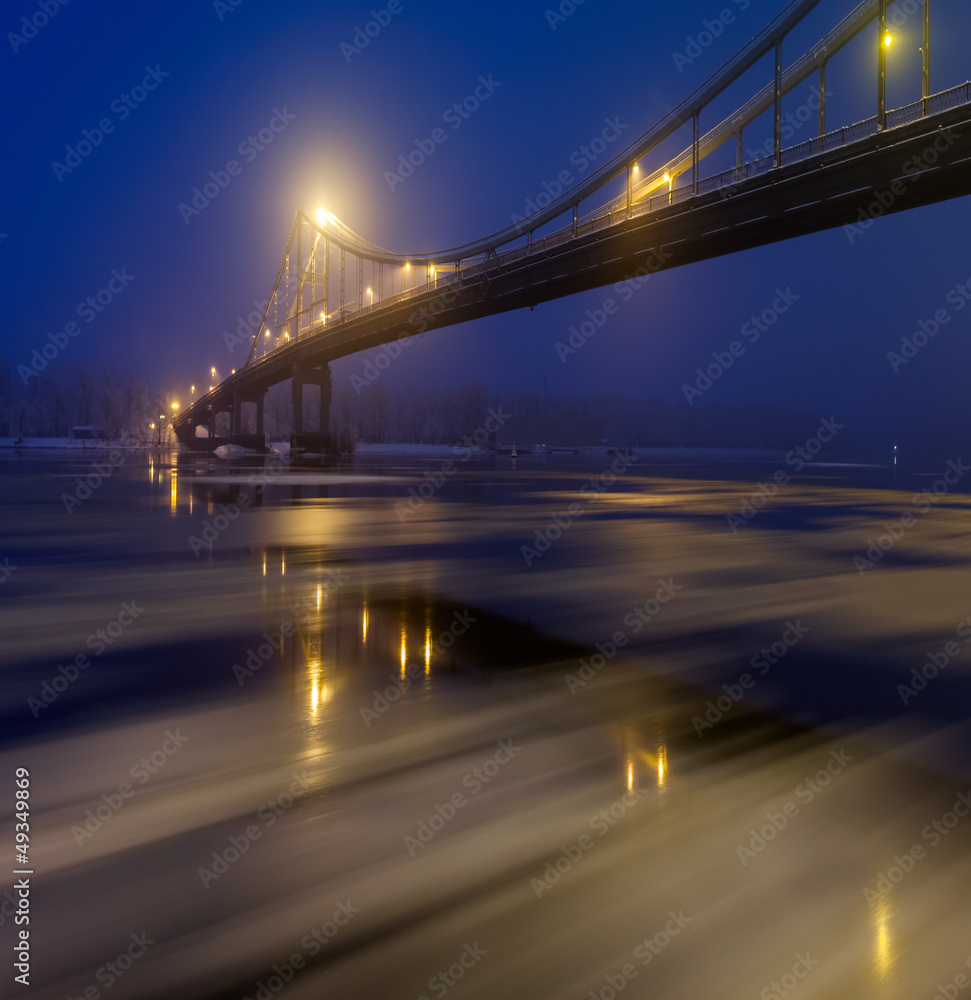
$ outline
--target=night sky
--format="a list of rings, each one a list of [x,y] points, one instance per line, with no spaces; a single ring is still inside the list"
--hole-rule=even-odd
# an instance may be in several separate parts
[[[596,161],[597,166],[684,99],[785,6],[754,0],[662,5],[586,0],[562,18],[553,0],[500,0],[485,4],[406,0],[386,4],[265,0],[67,3],[20,1],[4,5],[2,74],[7,142],[0,226],[0,264],[7,310],[2,357],[14,368],[74,319],[82,328],[54,364],[114,367],[177,394],[243,363],[243,347],[230,354],[222,335],[270,293],[294,213],[323,206],[375,243],[401,253],[442,250],[498,231],[565,168],[581,179],[576,153],[614,119],[627,127]],[[681,388],[784,290],[799,298],[698,404],[764,402],[802,407],[866,428],[874,441],[967,440],[970,308],[958,313],[947,294],[971,278],[967,239],[971,202],[961,199],[883,219],[853,242],[838,229],[656,275],[578,354],[561,363],[554,346],[611,292],[609,288],[423,336],[386,375],[389,386],[453,384],[480,378],[491,390],[549,388],[550,393],[619,394],[684,400]],[[876,112],[876,30],[873,26],[830,63],[827,126],[853,123]],[[969,79],[971,11],[963,0],[934,0],[930,89],[935,93]],[[888,107],[920,98],[920,14],[898,28],[888,58]],[[786,66],[852,9],[847,0],[825,0],[783,45]],[[940,308],[951,319],[910,363],[894,373],[886,356]],[[448,139],[394,191],[384,175],[423,138],[442,126]],[[706,130],[771,78],[766,59],[701,118]],[[242,167],[205,209],[186,218],[179,206],[235,158]],[[90,323],[77,315],[78,304],[107,286],[114,270],[131,278]],[[489,95],[468,118],[445,117],[450,107],[474,92],[481,78],[492,82]],[[724,9],[734,18],[710,45],[687,48]],[[67,153],[106,120],[111,127],[80,160]],[[248,141],[275,117],[286,123],[263,150]],[[744,136],[747,149],[759,148],[771,134],[767,115]],[[815,87],[815,76],[786,98],[784,111],[796,112]],[[361,369],[362,355],[335,364],[335,384]],[[373,11],[389,23],[360,46]],[[663,151],[677,153],[691,142],[687,127]],[[730,166],[735,150],[727,148],[704,173]],[[815,134],[815,116],[791,140]],[[23,30],[25,16],[44,26]]]

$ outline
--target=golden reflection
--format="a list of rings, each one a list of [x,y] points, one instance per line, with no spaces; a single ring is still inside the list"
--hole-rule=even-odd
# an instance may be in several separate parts
[[[281,576],[285,575],[286,569],[286,564],[285,553],[281,553]]]
[[[262,568],[262,575],[265,577],[267,574],[267,559],[266,552],[264,549],[263,553]]]
[[[171,513],[175,514],[177,510],[178,490],[177,477],[177,473],[175,469],[172,469],[170,475],[170,509]]]
[[[318,584],[317,586],[316,599],[316,606],[318,613],[321,609],[322,603],[322,585]]]
[[[154,457],[150,454],[149,469],[150,483],[154,484],[155,480],[155,476]]]
[[[369,621],[367,604],[364,602],[362,614],[362,642],[366,643],[368,635],[368,625]]]
[[[401,632],[400,655],[401,674],[403,678],[405,671],[407,659],[407,642],[405,630],[403,626]]]
[[[887,980],[891,972],[894,964],[894,957],[889,925],[891,917],[890,904],[887,897],[883,894],[872,909],[875,928],[874,959],[873,970],[875,978],[879,981]]]
[[[430,673],[431,649],[431,630],[430,626],[426,626],[425,635],[424,660],[425,660],[425,671],[426,675]]]
[[[191,517],[193,510],[193,493],[191,487],[188,494],[189,506],[189,513]]]
[[[643,758],[657,774],[657,784],[659,789],[665,789],[668,775],[667,754],[666,746],[662,744],[658,748],[655,755],[645,750],[640,751]]]
[[[633,791],[635,784],[635,777],[634,758],[632,752],[625,753],[626,783],[627,792]]]

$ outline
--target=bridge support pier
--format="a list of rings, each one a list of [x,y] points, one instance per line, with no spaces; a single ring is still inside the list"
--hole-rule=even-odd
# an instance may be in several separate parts
[[[294,367],[292,377],[292,401],[293,413],[290,446],[291,458],[306,454],[331,455],[333,451],[329,429],[329,413],[332,395],[332,385],[329,364],[325,364],[318,368],[304,368]],[[304,389],[305,385],[316,385],[319,389],[319,411],[316,431],[311,430],[305,426],[304,405]]]
[[[266,445],[263,423],[264,402],[265,390],[261,389],[250,392],[235,392],[233,398],[231,417],[230,442],[234,444],[259,451],[265,451]],[[244,433],[242,423],[242,403],[253,403],[256,408],[256,428],[255,433]]]

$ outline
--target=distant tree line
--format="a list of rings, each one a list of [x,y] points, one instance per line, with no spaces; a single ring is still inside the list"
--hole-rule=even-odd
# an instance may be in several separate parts
[[[356,442],[450,444],[473,435],[485,422],[491,408],[522,417],[577,418],[601,420],[605,442],[614,447],[732,447],[788,449],[806,440],[818,426],[819,413],[752,404],[745,406],[690,406],[684,402],[611,395],[585,397],[517,391],[491,392],[480,381],[439,388],[394,385],[377,380],[360,394],[338,381],[334,386],[329,429],[347,448]],[[164,411],[169,416],[170,396],[138,377],[106,368],[96,371],[84,368],[48,370],[24,385],[13,366],[0,364],[0,437],[65,437],[74,425],[91,426],[113,441],[141,433]],[[281,383],[267,393],[264,413],[265,429],[269,440],[287,440],[292,425],[290,383]],[[306,426],[314,426],[317,414],[316,392],[306,390]],[[217,434],[228,434],[228,417],[224,413],[217,424]],[[841,449],[839,439],[828,453],[834,457]],[[253,423],[251,411],[243,421]]]
[[[12,365],[0,364],[0,437],[66,437],[74,426],[91,426],[112,441],[132,436],[143,437],[149,422],[155,421],[162,399],[142,379],[107,367],[97,372],[86,368],[52,368],[30,379],[25,385]]]

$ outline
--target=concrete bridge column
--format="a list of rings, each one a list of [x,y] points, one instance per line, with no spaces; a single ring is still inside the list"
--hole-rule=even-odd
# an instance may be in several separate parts
[[[264,424],[264,409],[265,393],[261,392],[255,400],[256,408],[256,435],[262,439],[265,439]]]
[[[303,433],[303,388],[305,372],[294,367],[292,379],[292,424],[291,433],[295,435]]]
[[[291,438],[291,456],[296,457],[303,453],[326,454],[332,451],[329,429],[329,414],[332,392],[332,385],[329,363],[317,368],[294,368],[292,378],[292,392],[293,416]],[[316,433],[306,429],[303,410],[304,395],[303,390],[308,383],[319,387],[319,416]]]

